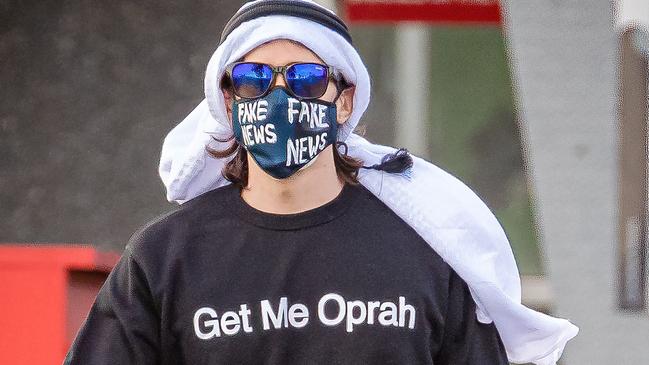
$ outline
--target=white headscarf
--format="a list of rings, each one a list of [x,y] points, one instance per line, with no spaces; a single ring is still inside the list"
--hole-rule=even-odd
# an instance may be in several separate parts
[[[414,229],[467,283],[477,306],[476,312],[478,320],[485,324],[494,321],[511,362],[544,365],[555,365],[567,342],[577,334],[578,328],[565,319],[556,318],[537,312],[522,305],[519,273],[507,237],[494,215],[475,193],[458,179],[426,160],[413,156],[413,165],[410,178],[369,169],[360,169],[359,181]],[[218,85],[226,66],[242,57],[257,46],[275,39],[288,39],[299,42],[313,51],[327,64],[341,71],[345,79],[356,86],[351,117],[339,128],[338,140],[345,141],[349,147],[348,154],[364,161],[366,165],[378,164],[386,153],[395,153],[395,148],[371,143],[353,132],[370,101],[370,80],[367,70],[355,48],[340,35],[326,27],[310,20],[291,16],[271,15],[247,21],[238,26],[215,51],[208,64],[205,79],[205,99],[179,124],[165,138],[162,150],[159,173],[167,189],[167,199],[181,204],[205,192],[230,183],[221,174],[222,167],[232,158],[216,159],[207,154],[205,147],[225,149],[229,142],[215,142],[211,135],[226,138],[232,135],[223,95]],[[243,8],[264,0],[244,4]],[[295,0],[314,4],[311,0]]]

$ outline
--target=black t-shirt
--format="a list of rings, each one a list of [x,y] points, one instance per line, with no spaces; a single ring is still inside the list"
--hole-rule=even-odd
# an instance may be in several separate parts
[[[243,200],[237,187],[229,185],[208,192],[155,219],[132,236],[120,260],[101,289],[66,358],[66,364],[434,364],[508,364],[504,348],[494,324],[482,324],[476,320],[475,305],[466,284],[415,231],[362,185],[346,185],[337,197],[323,206],[298,214],[280,215],[257,211]]]

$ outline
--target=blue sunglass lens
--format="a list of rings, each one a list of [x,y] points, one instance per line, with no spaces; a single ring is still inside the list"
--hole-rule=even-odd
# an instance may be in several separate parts
[[[272,70],[268,65],[253,63],[242,63],[234,66],[232,70],[232,78],[233,86],[237,95],[246,98],[254,98],[263,94],[268,88],[272,79]]]
[[[299,97],[312,98],[317,98],[322,96],[326,91],[328,84],[328,77],[327,68],[323,65],[311,63],[301,63],[290,66],[286,72],[286,81],[290,89]]]

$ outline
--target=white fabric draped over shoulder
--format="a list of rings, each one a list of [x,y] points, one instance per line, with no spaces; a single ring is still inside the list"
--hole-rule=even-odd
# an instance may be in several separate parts
[[[473,191],[458,179],[426,160],[413,156],[414,163],[409,177],[368,169],[360,169],[359,181],[404,220],[466,281],[477,305],[476,318],[483,323],[494,321],[511,362],[544,365],[555,365],[567,342],[577,334],[578,328],[567,320],[537,312],[521,304],[520,276],[507,236],[491,211]],[[206,146],[223,149],[231,142],[215,142],[212,135],[224,140],[232,135],[232,129],[219,85],[226,66],[242,57],[257,46],[275,39],[290,39],[305,45],[327,63],[343,73],[344,78],[356,86],[352,115],[339,129],[338,140],[345,141],[349,148],[348,155],[362,159],[367,166],[379,163],[383,155],[396,152],[396,148],[371,143],[353,132],[370,101],[370,78],[366,68],[355,48],[337,33],[313,21],[284,15],[272,15],[254,19],[243,23],[233,31],[215,51],[208,64],[205,79],[205,99],[165,137],[158,171],[167,190],[167,200],[181,204],[201,194],[230,183],[221,174],[222,167],[232,158],[215,159],[206,152]],[[243,5],[251,6],[260,0]]]

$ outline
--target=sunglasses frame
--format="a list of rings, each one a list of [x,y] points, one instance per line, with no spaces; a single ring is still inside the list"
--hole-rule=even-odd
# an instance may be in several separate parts
[[[268,94],[275,82],[278,74],[282,75],[286,84],[286,88],[291,95],[299,100],[311,100],[320,98],[325,94],[328,88],[328,83],[330,79],[334,80],[337,90],[337,94],[334,100],[336,100],[342,91],[339,85],[346,85],[345,81],[340,77],[336,77],[335,69],[331,66],[315,62],[293,62],[283,66],[274,66],[260,62],[241,61],[239,62],[235,62],[227,66],[225,70],[225,75],[227,76],[229,84],[227,86],[236,96],[247,100],[262,97]],[[310,97],[299,96],[292,90],[287,80],[286,73],[287,69],[297,64],[312,64],[324,67],[327,71],[327,86],[321,95]],[[233,68],[240,64],[258,64],[267,66],[271,69],[272,77],[266,90],[260,95],[253,97],[245,97],[238,94],[234,87],[234,82],[232,76]],[[222,87],[224,85],[222,79]]]

